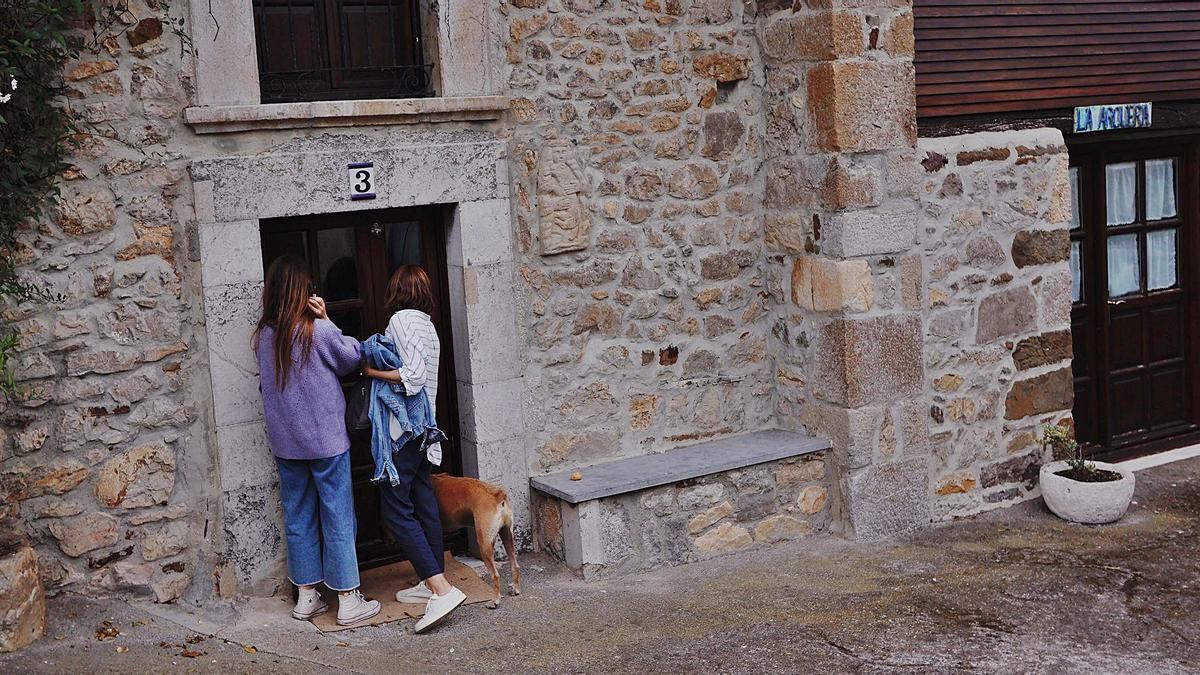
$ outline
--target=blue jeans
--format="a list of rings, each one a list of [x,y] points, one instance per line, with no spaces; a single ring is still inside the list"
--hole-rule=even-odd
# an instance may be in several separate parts
[[[281,500],[284,510],[289,580],[300,587],[323,582],[329,588],[336,591],[347,591],[357,588],[360,582],[355,544],[356,536],[356,522],[350,472],[350,452],[345,452],[334,457],[312,460],[293,460],[276,458],[280,479]]]
[[[421,446],[422,439],[418,437],[393,454],[392,458],[399,477],[399,483],[393,487],[386,481],[379,484],[382,519],[422,581],[444,572],[444,545],[439,510],[431,479],[432,464],[427,460],[425,451]]]

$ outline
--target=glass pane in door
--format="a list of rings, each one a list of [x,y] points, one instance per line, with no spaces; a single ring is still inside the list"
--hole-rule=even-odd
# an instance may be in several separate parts
[[[1170,288],[1175,286],[1177,282],[1176,238],[1176,229],[1151,231],[1147,235],[1147,262],[1148,290],[1157,290]]]
[[[355,229],[351,227],[318,230],[317,235],[318,264],[319,277],[316,281],[320,292],[328,303],[359,298]]]
[[[1109,237],[1107,242],[1108,266],[1108,285],[1110,297],[1117,297],[1137,293],[1140,289],[1140,265],[1138,251],[1138,234],[1127,234]]]
[[[387,265],[389,278],[396,268],[405,265],[421,265],[425,264],[420,222],[405,222],[387,223],[385,232],[386,236]]]
[[[1072,302],[1080,302],[1082,297],[1082,274],[1081,245],[1081,241],[1072,241],[1071,245],[1069,262],[1070,266],[1072,281],[1072,288],[1071,292]]]
[[[1107,222],[1108,226],[1115,226],[1133,223],[1136,218],[1136,189],[1137,165],[1134,161],[1124,163],[1106,165],[1106,188]]]
[[[1079,167],[1071,167],[1069,171],[1071,191],[1072,206],[1072,216],[1070,230],[1076,230],[1080,228],[1082,223],[1081,219],[1080,190],[1080,172]]]
[[[1175,186],[1175,161],[1171,158],[1145,161],[1145,204],[1147,221],[1154,221],[1177,217]]]

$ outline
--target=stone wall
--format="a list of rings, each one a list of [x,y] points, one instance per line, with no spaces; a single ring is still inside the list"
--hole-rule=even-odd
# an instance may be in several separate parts
[[[1036,496],[1037,469],[1045,459],[1035,439],[1043,423],[1069,424],[1073,398],[1070,321],[1071,279],[1068,263],[1071,206],[1067,151],[1059,131],[1043,129],[921,139],[922,189],[921,248],[927,259],[928,305],[925,347],[932,436],[934,515],[938,518],[958,516]]]
[[[524,305],[522,320],[526,374],[529,468],[534,473],[649,452],[771,424],[774,370],[766,350],[771,298],[764,280],[760,172],[764,142],[761,93],[763,80],[755,4],[731,0],[512,0],[504,8],[512,110],[511,173]]]
[[[8,506],[15,509],[36,546],[44,582],[49,593],[65,587],[93,592],[111,589],[150,595],[162,603],[181,597],[195,580],[192,596],[207,594],[215,550],[193,546],[209,535],[211,478],[206,421],[207,379],[201,376],[205,347],[194,250],[187,237],[191,200],[181,140],[186,137],[180,114],[190,94],[190,65],[177,36],[163,29],[167,11],[158,3],[131,2],[129,12],[63,74],[73,109],[88,129],[62,178],[61,206],[22,235],[15,255],[25,272],[65,298],[63,302],[0,307],[0,321],[21,335],[14,371],[26,394],[20,401],[0,402],[0,493]],[[81,26],[80,34],[92,45],[91,26]]]
[[[580,519],[596,516],[600,520],[599,541],[594,543],[598,562],[584,562],[580,571],[587,578],[626,573],[668,565],[677,565],[802,537],[829,529],[831,518],[829,480],[825,455],[809,455],[750,467],[573,506],[538,492],[533,493],[539,546],[566,562],[571,557],[565,550],[564,531],[572,515],[562,510],[576,509]]]

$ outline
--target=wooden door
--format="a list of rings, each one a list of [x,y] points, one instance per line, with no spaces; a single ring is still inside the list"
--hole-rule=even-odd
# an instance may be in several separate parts
[[[1194,438],[1200,416],[1194,389],[1197,311],[1194,273],[1190,261],[1196,259],[1195,143],[1189,139],[1166,141],[1072,147],[1071,181],[1076,210],[1071,232],[1071,267],[1074,280],[1072,321],[1076,402],[1074,410],[1077,436],[1094,458],[1117,459],[1184,444]]]
[[[449,438],[443,445],[443,471],[461,476],[461,460],[445,246],[444,210],[428,207],[262,220],[261,235],[264,267],[280,255],[292,252],[308,261],[318,292],[326,301],[330,319],[346,333],[361,340],[384,330],[392,312],[385,306],[386,286],[392,272],[400,265],[411,264],[421,265],[431,277],[437,307],[433,320],[441,342],[437,412],[438,425]],[[358,526],[357,545],[360,567],[367,568],[404,559],[381,524],[378,488],[370,482],[375,470],[368,432],[351,437],[351,470]],[[463,543],[458,533],[448,533],[450,547],[460,549]],[[357,374],[344,379],[343,386],[346,390],[357,378]]]

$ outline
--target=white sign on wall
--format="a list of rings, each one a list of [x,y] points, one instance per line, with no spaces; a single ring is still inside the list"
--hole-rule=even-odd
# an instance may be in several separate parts
[[[364,200],[376,198],[375,187],[375,171],[373,162],[354,162],[347,165],[351,200]]]
[[[1152,124],[1152,103],[1146,102],[1129,104],[1082,106],[1074,108],[1074,129],[1076,133],[1139,128],[1149,128]]]

